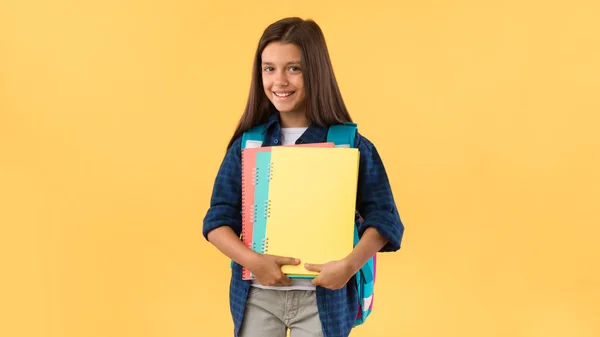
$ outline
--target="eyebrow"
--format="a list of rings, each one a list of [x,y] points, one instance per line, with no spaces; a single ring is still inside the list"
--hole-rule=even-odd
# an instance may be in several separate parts
[[[285,65],[297,64],[301,64],[301,62],[299,61],[291,61],[293,62],[289,62]],[[269,62],[262,62],[262,65],[274,65],[273,63]]]

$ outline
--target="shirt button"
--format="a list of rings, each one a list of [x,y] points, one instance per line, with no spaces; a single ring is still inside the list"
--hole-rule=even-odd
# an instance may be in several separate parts
[[[298,142],[300,144],[301,144],[305,142],[301,139],[299,139]]]
[[[279,140],[278,139],[274,139],[273,142],[274,144],[278,144],[279,142]]]

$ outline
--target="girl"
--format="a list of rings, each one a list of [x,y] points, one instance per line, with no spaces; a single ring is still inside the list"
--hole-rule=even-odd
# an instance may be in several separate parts
[[[359,269],[377,252],[399,250],[404,228],[397,210],[384,166],[375,146],[362,135],[357,134],[355,146],[360,152],[359,176],[357,198],[357,212],[364,220],[359,223],[360,241],[346,258],[318,265],[291,257],[275,256],[256,253],[244,245],[240,239],[241,228],[241,135],[254,126],[265,123],[263,146],[325,142],[329,125],[351,122],[351,118],[345,106],[334,75],[323,33],[315,21],[296,18],[286,18],[272,24],[264,31],[256,51],[249,97],[245,110],[230,141],[215,182],[209,209],[204,219],[203,236],[224,254],[234,261],[230,286],[230,307],[234,323],[234,335],[242,337],[285,337],[288,328],[292,337],[344,337],[349,335],[354,323],[358,301],[356,286],[352,281]],[[306,269],[320,273],[312,280],[292,280],[281,272],[281,265],[304,263]],[[254,281],[242,281],[242,265],[255,275]]]

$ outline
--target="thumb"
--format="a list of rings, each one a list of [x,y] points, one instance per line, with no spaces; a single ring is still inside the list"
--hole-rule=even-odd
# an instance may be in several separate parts
[[[321,285],[320,282],[320,275],[318,275],[311,281],[312,285],[317,286]]]
[[[292,281],[291,280],[288,276],[284,274],[284,276],[281,281],[281,283],[283,286],[287,286],[291,285]]]
[[[299,259],[289,257],[275,256],[274,255],[275,261],[278,265],[296,265],[300,263]]]

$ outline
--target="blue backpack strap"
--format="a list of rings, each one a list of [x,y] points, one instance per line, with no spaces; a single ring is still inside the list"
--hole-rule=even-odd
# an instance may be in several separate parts
[[[353,148],[355,144],[355,140],[357,131],[357,124],[351,122],[347,122],[344,124],[334,125],[330,126],[328,131],[327,138],[327,142],[333,142],[336,147],[348,147]]]
[[[254,148],[262,146],[264,140],[264,136],[263,132],[265,128],[266,124],[260,124],[243,133],[242,137],[241,146],[242,149],[249,148]]]

